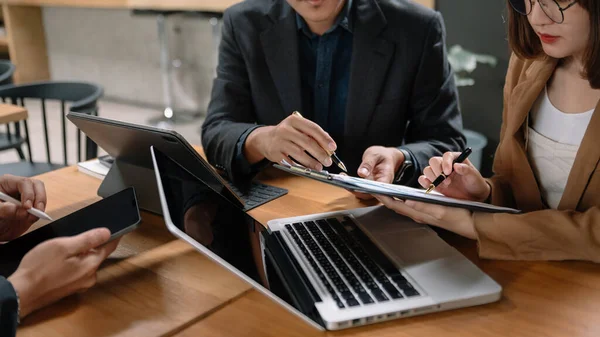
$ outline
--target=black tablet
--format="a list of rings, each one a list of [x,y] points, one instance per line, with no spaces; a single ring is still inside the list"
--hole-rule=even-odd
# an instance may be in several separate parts
[[[115,159],[109,171],[98,191],[98,195],[105,197],[114,193],[126,187],[132,186],[136,188],[141,209],[160,214],[161,210],[150,151],[151,146],[168,155],[182,165],[209,186],[212,190],[226,198],[246,211],[286,194],[287,190],[254,182],[248,186],[238,189],[220,175],[181,135],[174,131],[134,124],[69,111],[67,118],[99,146]]]
[[[90,205],[84,208],[26,234],[5,244],[0,245],[0,275],[7,277],[15,271],[25,254],[41,243],[54,238],[74,236],[92,229],[105,227],[111,231],[111,241],[137,228],[141,220],[134,188],[128,188],[124,190]]]

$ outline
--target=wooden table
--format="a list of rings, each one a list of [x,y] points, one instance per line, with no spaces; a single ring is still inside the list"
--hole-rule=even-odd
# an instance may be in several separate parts
[[[481,260],[477,256],[475,243],[452,234],[442,232],[442,237],[458,249],[504,287],[504,294],[501,301],[487,305],[398,320],[344,331],[323,333],[316,331],[240,281],[227,271],[204,258],[179,241],[174,241],[158,217],[144,213],[142,227],[124,238],[120,247],[110,261],[100,271],[99,286],[84,294],[73,296],[28,317],[17,336],[63,337],[112,336],[174,336],[181,337],[204,336],[312,336],[320,335],[361,336],[580,336],[600,337],[600,265],[580,262],[517,262]],[[324,184],[274,171],[268,171],[259,176],[261,181],[288,189],[290,194],[250,211],[251,215],[263,224],[270,219],[373,205],[359,201],[346,191]],[[94,195],[100,181],[77,172],[75,168],[67,168],[41,176],[48,191],[50,216],[58,217],[99,199]]]
[[[10,123],[17,122],[28,119],[28,111],[23,107],[16,105],[0,103],[0,124],[5,124]]]

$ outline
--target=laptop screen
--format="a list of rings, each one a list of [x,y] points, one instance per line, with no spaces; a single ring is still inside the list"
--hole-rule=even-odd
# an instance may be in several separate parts
[[[153,149],[158,171],[162,185],[162,192],[168,208],[168,214],[173,225],[200,246],[205,248],[229,264],[228,268],[243,274],[264,288],[259,290],[275,295],[275,299],[286,303],[304,313],[304,319],[308,315],[313,317],[312,322],[322,326],[314,314],[314,302],[299,304],[297,294],[289,293],[290,286],[279,277],[282,271],[280,267],[274,267],[274,260],[267,257],[263,260],[263,252],[261,248],[261,236],[268,233],[263,226],[239,208],[209,187],[177,163],[157,150]],[[269,245],[264,240],[273,240],[266,235],[263,239],[263,245]],[[168,223],[167,213],[163,212]]]

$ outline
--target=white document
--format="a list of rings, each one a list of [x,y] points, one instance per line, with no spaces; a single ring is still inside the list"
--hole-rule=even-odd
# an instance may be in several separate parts
[[[275,167],[288,172],[320,181],[350,190],[360,192],[371,194],[378,194],[390,196],[402,199],[412,200],[454,207],[466,208],[476,211],[499,213],[519,213],[522,211],[511,208],[497,206],[485,203],[458,199],[447,197],[437,192],[433,191],[427,194],[425,189],[420,189],[394,184],[388,184],[351,176],[336,174],[331,174],[326,171],[315,171],[299,165],[280,165],[276,164]]]
[[[109,168],[100,163],[98,159],[93,159],[88,161],[78,163],[78,170],[81,172],[102,180],[108,174]]]

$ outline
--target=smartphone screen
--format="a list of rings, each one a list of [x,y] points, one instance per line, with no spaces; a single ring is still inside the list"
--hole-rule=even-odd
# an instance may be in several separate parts
[[[128,188],[124,190],[55,221],[5,244],[0,245],[0,275],[7,277],[15,271],[24,255],[39,244],[52,238],[74,236],[95,228],[107,227],[111,233],[111,240],[116,238],[136,228],[141,220],[134,188]]]

